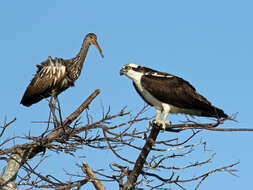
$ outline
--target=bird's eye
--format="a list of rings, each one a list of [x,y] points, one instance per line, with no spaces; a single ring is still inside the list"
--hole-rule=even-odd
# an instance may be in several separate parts
[[[129,66],[126,66],[126,69],[129,70],[131,69],[131,66],[127,65]]]

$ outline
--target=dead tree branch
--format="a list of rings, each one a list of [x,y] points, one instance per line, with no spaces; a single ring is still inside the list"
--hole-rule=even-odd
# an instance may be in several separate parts
[[[110,106],[106,112],[103,107],[102,118],[95,121],[87,108],[100,92],[100,90],[96,90],[71,114],[62,121],[61,107],[53,108],[59,110],[59,118],[55,115],[47,122],[40,122],[41,125],[46,125],[46,129],[40,136],[36,137],[31,136],[30,134],[24,137],[13,137],[2,141],[0,145],[0,162],[7,162],[6,167],[2,168],[0,179],[0,189],[7,190],[13,190],[20,186],[27,186],[31,188],[48,188],[60,190],[67,189],[79,189],[88,182],[92,182],[95,189],[100,190],[106,190],[106,183],[116,184],[120,190],[127,190],[140,189],[144,187],[152,189],[166,190],[169,183],[185,190],[184,183],[192,183],[196,190],[199,189],[200,185],[210,176],[218,172],[226,172],[235,176],[236,170],[232,168],[239,163],[235,163],[206,171],[201,170],[200,175],[184,176],[184,171],[195,170],[212,163],[215,154],[209,155],[202,159],[191,159],[191,163],[187,162],[185,158],[191,156],[196,151],[202,151],[207,154],[205,141],[192,142],[202,130],[223,131],[253,131],[253,129],[217,128],[227,120],[218,120],[213,123],[200,124],[193,121],[188,120],[179,124],[167,125],[165,130],[151,122],[151,128],[147,129],[143,127],[150,118],[144,117],[147,107],[146,105],[136,114],[126,111],[126,107],[122,108],[117,114],[111,114]],[[118,164],[110,160],[104,165],[109,164],[109,169],[90,167],[85,161],[80,168],[81,174],[76,173],[72,174],[65,171],[66,175],[71,177],[72,180],[68,181],[62,180],[54,174],[43,174],[38,171],[41,163],[49,157],[45,155],[48,150],[53,152],[67,154],[75,157],[84,158],[78,155],[77,151],[81,151],[84,146],[97,151],[108,150],[112,157],[117,159]],[[178,135],[171,138],[162,138],[164,134],[169,132],[178,133],[184,131],[188,131],[192,131],[191,135],[187,132],[187,136],[183,138]],[[7,148],[3,148],[16,138],[32,141],[31,142]],[[3,126],[0,126],[0,137],[2,137],[7,128],[15,121],[15,119],[9,122],[4,122]],[[35,165],[29,165],[28,161],[38,155],[42,156],[41,160]],[[81,120],[77,119],[86,108],[86,123],[82,124]],[[26,174],[18,175],[20,168]],[[170,160],[181,160],[177,163]],[[84,155],[89,157],[88,152]],[[139,122],[141,126],[136,126]],[[18,177],[19,182],[15,182]],[[52,124],[55,128],[51,128]]]
[[[136,182],[138,177],[142,171],[144,163],[145,163],[146,159],[150,152],[153,146],[160,131],[155,125],[154,125],[151,130],[149,137],[146,139],[146,143],[143,148],[141,152],[138,157],[133,170],[128,177],[128,179],[126,183],[124,184],[123,189],[124,190],[130,190],[134,189]]]
[[[5,154],[10,153],[10,158],[9,156],[7,168],[2,178],[0,186],[3,190],[15,189],[15,182],[17,175],[18,172],[21,166],[27,161],[35,156],[39,153],[41,152],[45,152],[46,148],[49,147],[52,142],[58,139],[62,138],[62,137],[66,132],[71,130],[68,127],[88,106],[92,101],[100,92],[99,88],[91,94],[71,115],[67,117],[67,119],[63,121],[63,126],[59,126],[51,132],[45,137],[41,139],[36,139],[34,142],[21,145],[14,146],[13,148],[7,150],[3,150],[0,152],[1,154]],[[8,123],[7,125],[4,126],[8,126]]]
[[[98,180],[93,172],[86,162],[83,162],[82,167],[83,172],[86,173],[88,179],[93,183],[94,187],[98,190],[105,190],[105,188],[99,180]]]

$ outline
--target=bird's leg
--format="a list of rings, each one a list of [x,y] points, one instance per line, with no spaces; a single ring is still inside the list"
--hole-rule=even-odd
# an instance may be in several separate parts
[[[49,103],[49,110],[50,108],[48,122],[47,129],[48,131],[51,121],[51,114],[53,111],[52,112],[53,108],[52,101],[53,97],[51,96]]]
[[[162,110],[157,108],[156,109],[156,115],[155,120],[151,120],[149,125],[148,126],[148,130],[150,126],[150,125],[155,124],[159,124],[161,122],[160,117],[162,113]]]
[[[162,111],[160,109],[156,109],[156,114],[155,121],[159,121],[160,119],[160,115],[161,117]]]
[[[58,97],[57,95],[56,98],[58,106],[58,111],[60,119],[60,123],[62,127],[63,126],[62,121],[61,109],[60,104]]]
[[[54,96],[54,93],[52,93],[49,103],[50,110],[53,116],[54,126],[55,128],[58,124],[58,122],[55,112],[56,100],[56,96]]]
[[[165,130],[166,128],[166,124],[169,124],[170,126],[171,122],[171,121],[166,120],[167,116],[168,116],[168,112],[165,112],[164,110],[164,114],[162,120],[161,119],[162,129]]]
[[[163,110],[164,110],[164,114],[162,120],[161,119],[162,129],[165,130],[166,128],[166,124],[171,125],[171,121],[166,120],[167,117],[169,112],[170,112],[170,107],[166,104],[162,104]]]
[[[51,119],[51,107],[49,113],[48,123],[46,131],[48,131],[50,125]],[[50,107],[50,106],[49,105],[49,107]]]
[[[58,120],[57,119],[55,111],[56,109],[56,103],[57,99],[56,101],[57,97],[55,96],[54,95],[53,102],[53,110],[52,114],[53,114],[54,125],[55,129],[59,124]]]

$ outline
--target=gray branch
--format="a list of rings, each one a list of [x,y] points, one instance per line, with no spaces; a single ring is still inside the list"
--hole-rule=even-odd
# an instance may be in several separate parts
[[[69,129],[68,127],[88,106],[93,100],[100,92],[100,90],[98,89],[92,93],[71,115],[70,114],[64,122],[63,120],[63,126],[59,126],[42,139],[35,141],[31,143],[27,143],[22,145],[18,145],[8,150],[10,154],[10,156],[7,160],[8,164],[7,168],[3,175],[2,179],[0,179],[1,184],[0,185],[0,189],[7,190],[12,190],[16,189],[15,181],[19,170],[23,165],[24,163],[35,156],[40,152],[44,152],[47,146],[51,143],[58,139]],[[2,153],[5,152],[4,149]]]
[[[91,181],[96,189],[99,190],[105,190],[105,188],[100,181],[100,180],[97,179],[94,173],[91,169],[87,163],[83,162],[82,167],[83,172],[86,173],[88,179],[91,180]]]
[[[134,169],[133,169],[128,177],[127,182],[124,184],[123,189],[124,190],[133,190],[135,187],[136,182],[138,177],[141,173],[145,162],[148,155],[152,149],[152,145],[153,146],[160,131],[160,130],[157,126],[153,125],[149,136],[146,140],[146,142],[135,164]]]

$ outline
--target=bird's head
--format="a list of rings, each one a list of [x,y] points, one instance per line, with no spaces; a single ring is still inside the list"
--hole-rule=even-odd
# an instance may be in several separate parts
[[[140,66],[136,64],[131,63],[131,64],[124,65],[121,69],[120,71],[120,75],[125,75],[131,79],[134,80],[139,80],[140,78],[144,73],[144,67]]]
[[[89,45],[91,44],[95,45],[99,52],[103,59],[104,56],[100,47],[97,41],[97,37],[96,34],[92,33],[90,33],[86,35],[85,40]]]

